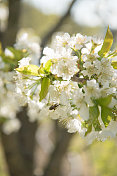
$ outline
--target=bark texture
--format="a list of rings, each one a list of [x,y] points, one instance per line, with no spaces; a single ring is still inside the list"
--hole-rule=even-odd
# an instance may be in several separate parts
[[[19,21],[21,9],[21,0],[8,0],[9,10],[8,25],[6,31],[1,33],[0,37],[1,37],[3,48],[5,48],[7,46],[11,46],[15,43],[16,37],[17,32],[19,28]]]
[[[43,176],[62,176],[61,165],[62,167],[62,162],[65,156],[65,154],[66,154],[71,140],[73,136],[73,134],[68,133],[66,129],[64,129],[61,127],[57,126],[57,123],[56,126],[56,142],[55,147],[52,153],[51,152],[50,158],[48,164],[45,168]]]
[[[30,123],[27,114],[27,109],[25,106],[17,115],[17,117],[21,122],[22,125],[20,130],[18,131],[20,132],[9,134],[11,135],[5,135],[2,131],[1,134],[2,143],[6,159],[9,172],[10,176],[33,176],[33,160],[35,144],[36,143],[35,136],[36,131],[37,127],[37,122],[33,123]],[[19,21],[21,9],[21,0],[10,0],[8,1],[9,5],[9,12],[8,25],[6,31],[0,33],[0,39],[2,43],[3,48],[5,48],[7,46],[11,46],[15,43],[16,39],[16,37],[19,27]]]

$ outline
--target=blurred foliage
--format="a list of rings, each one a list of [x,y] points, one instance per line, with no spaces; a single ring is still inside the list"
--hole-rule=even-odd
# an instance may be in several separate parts
[[[41,38],[45,35],[54,24],[56,24],[60,17],[56,15],[46,15],[42,13],[42,12],[28,4],[24,3],[22,3],[22,8],[20,20],[20,27],[25,28],[33,28],[40,37]],[[69,32],[71,34],[77,33],[79,32],[86,35],[96,35],[98,33],[102,34],[102,28],[98,27],[92,28],[88,27],[80,26],[74,22],[71,18],[72,17],[70,17],[66,19],[64,23],[58,31],[65,32]]]
[[[101,142],[96,143],[92,146],[91,147],[90,151],[93,164],[95,171],[95,175],[98,176],[117,176],[117,170],[116,166],[117,160],[117,139],[113,140],[109,140],[101,143]]]
[[[77,154],[80,154],[82,158],[82,153],[85,153],[86,157],[87,156],[89,167],[90,168],[92,169],[93,176],[117,176],[117,167],[116,169],[117,161],[117,138],[115,139],[108,140],[104,142],[99,142],[95,141],[92,145],[87,145],[86,141],[82,139],[76,134],[72,140],[71,144],[69,148],[69,152],[73,152]],[[78,164],[77,162],[76,164]]]

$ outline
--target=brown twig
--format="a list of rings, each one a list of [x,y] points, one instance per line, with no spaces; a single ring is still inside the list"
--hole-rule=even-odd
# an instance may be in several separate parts
[[[74,4],[77,0],[72,0],[72,1],[67,11],[66,12],[59,20],[55,25],[56,26],[53,26],[50,30],[44,37],[42,40],[41,45],[41,57],[39,58],[41,58],[43,54],[43,50],[45,46],[52,36],[54,32],[56,32],[60,27],[66,19],[70,14],[70,12]]]

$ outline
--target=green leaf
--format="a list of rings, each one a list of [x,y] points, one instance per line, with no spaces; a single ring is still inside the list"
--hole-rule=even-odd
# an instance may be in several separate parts
[[[47,61],[45,65],[45,69],[44,67],[45,71],[49,72],[52,65],[52,63],[51,59]]]
[[[28,55],[27,51],[25,50],[18,50],[12,47],[7,47],[7,49],[14,55],[9,56],[11,55],[7,56],[5,52],[3,52],[1,45],[0,43],[0,55],[2,59],[3,62],[5,63],[4,70],[9,71],[14,70],[18,65],[18,61],[22,59],[23,57],[27,57]]]
[[[27,57],[28,55],[28,54],[26,50],[19,50],[12,47],[7,47],[7,49],[11,51],[13,53],[14,57],[14,59],[18,61],[22,59],[23,57]]]
[[[1,53],[0,56],[1,56],[4,63],[9,64],[16,64],[17,61],[14,59],[14,57],[7,56],[3,53]]]
[[[101,127],[98,119],[99,115],[99,109],[97,105],[93,105],[95,106],[89,107],[89,120],[90,118],[92,125],[93,123],[93,127],[94,127],[96,131],[100,131],[101,129]]]
[[[98,106],[94,105],[94,106],[89,107],[89,115],[90,119],[98,118],[99,114],[99,110]]]
[[[85,128],[87,128],[87,130],[85,134],[85,136],[91,132],[92,130],[92,125],[94,127],[95,131],[100,131],[101,130],[101,126],[98,119],[99,115],[100,114],[99,109],[97,105],[96,105],[89,107],[89,119],[86,121],[85,122],[84,126],[85,124]]]
[[[99,99],[94,100],[97,105],[101,106],[101,118],[105,126],[106,127],[107,127],[113,117],[114,119],[115,117],[111,108],[110,108],[107,106],[111,103],[112,97],[112,95],[107,95],[109,96],[99,98]]]
[[[91,53],[94,54],[95,50],[96,47],[102,44],[95,43],[92,39],[91,41],[92,42]]]
[[[45,73],[44,69],[43,64],[41,64],[38,71],[39,74],[45,74]]]
[[[41,85],[41,90],[39,95],[40,97],[40,101],[42,101],[46,96],[48,92],[48,90],[50,83],[50,79],[46,77],[45,76],[42,80]]]
[[[112,99],[112,95],[107,95],[109,96],[98,98],[100,99],[96,99],[95,101],[98,105],[103,106],[108,106],[110,103]]]
[[[20,68],[18,68],[15,70],[22,73],[22,74],[35,76],[39,76],[38,70],[39,72],[39,67],[36,65],[29,64],[31,65],[27,65]]]
[[[104,41],[101,49],[98,53],[99,56],[102,57],[103,57],[109,52],[113,42],[113,37],[112,33],[109,28],[110,27],[108,27]]]
[[[92,130],[92,124],[89,124],[86,132],[85,131],[85,136],[87,136]]]
[[[114,57],[117,56],[117,50],[116,50],[112,52],[107,55],[108,60],[109,59]]]
[[[111,65],[112,65],[114,69],[117,69],[117,61],[113,61]]]
[[[106,127],[107,127],[111,120],[113,116],[112,109],[104,106],[102,106],[101,109],[101,118],[105,126]]]

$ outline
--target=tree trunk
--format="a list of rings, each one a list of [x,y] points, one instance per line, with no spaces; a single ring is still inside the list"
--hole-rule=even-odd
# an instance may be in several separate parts
[[[36,140],[35,139],[35,135],[37,127],[37,122],[33,123],[29,122],[29,120],[27,114],[26,108],[22,108],[21,113],[20,111],[17,115],[17,118],[20,120],[22,125],[20,130],[18,131],[20,132],[9,134],[11,135],[5,135],[2,131],[1,134],[2,142],[5,155],[8,167],[9,172],[11,176],[33,176],[33,157]],[[9,0],[9,12],[8,25],[6,31],[0,33],[0,40],[2,41],[2,45],[4,49],[7,46],[11,46],[15,43],[16,39],[16,37],[19,27],[19,22],[21,7],[21,0]]]
[[[10,0],[8,1],[9,3],[9,10],[8,25],[6,31],[1,33],[2,36],[1,37],[3,48],[7,47],[5,46],[10,46],[14,44],[16,40],[16,36],[19,28],[19,20],[21,8],[21,0]]]
[[[65,128],[64,130],[62,127],[56,126],[56,142],[55,147],[53,151],[50,156],[50,160],[49,160],[48,164],[45,169],[44,172],[43,176],[62,176],[61,167],[62,166],[62,162],[64,158],[68,148],[71,140],[73,136],[73,134],[68,133]]]

